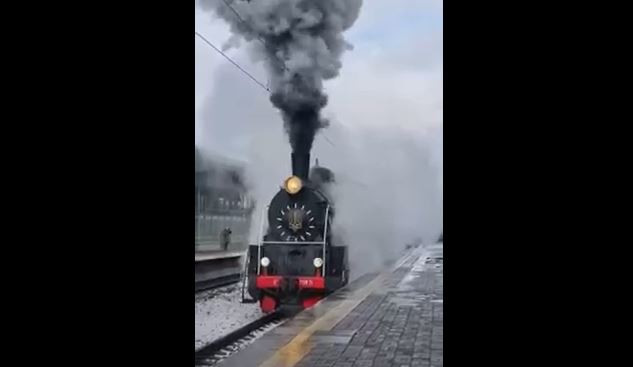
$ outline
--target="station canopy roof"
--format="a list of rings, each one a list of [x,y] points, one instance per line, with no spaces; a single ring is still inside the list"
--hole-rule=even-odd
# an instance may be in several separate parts
[[[223,156],[203,151],[196,147],[195,154],[195,163],[196,185],[201,188],[205,187],[217,189],[241,190],[244,189],[244,170],[246,163],[224,157]]]
[[[222,170],[230,170],[242,172],[246,164],[246,162],[231,158],[226,157],[219,154],[195,147],[195,168],[196,172],[208,171],[217,169]]]

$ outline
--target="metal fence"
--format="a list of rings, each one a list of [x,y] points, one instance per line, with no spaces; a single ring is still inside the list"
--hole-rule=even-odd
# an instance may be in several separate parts
[[[206,251],[221,250],[221,234],[226,227],[231,229],[229,250],[240,250],[247,248],[251,218],[255,203],[248,195],[248,191],[244,184],[243,173],[243,167],[239,164],[230,164],[224,159],[206,157],[196,148],[195,196],[195,241],[196,251]]]
[[[227,227],[231,229],[231,241],[229,246],[229,250],[241,250],[246,248],[248,243],[251,218],[251,211],[245,211],[240,213],[212,213],[196,215],[195,223],[196,227],[195,234],[196,251],[204,251],[221,250],[221,235],[223,230]]]

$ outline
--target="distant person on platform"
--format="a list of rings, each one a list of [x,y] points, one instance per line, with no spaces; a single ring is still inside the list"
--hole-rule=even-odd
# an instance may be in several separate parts
[[[226,251],[227,251],[229,245],[231,240],[231,236],[232,232],[230,228],[226,227],[221,233],[221,245],[223,250]]]

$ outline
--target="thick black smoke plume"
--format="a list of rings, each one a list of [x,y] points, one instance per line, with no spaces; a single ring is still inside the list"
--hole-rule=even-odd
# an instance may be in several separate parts
[[[203,9],[211,9],[220,17],[229,23],[233,33],[241,35],[245,40],[255,42],[255,50],[266,58],[271,94],[270,100],[282,113],[285,127],[294,153],[309,153],[316,133],[319,129],[328,125],[328,121],[320,116],[320,111],[327,103],[327,97],[323,92],[323,81],[337,76],[341,67],[340,58],[344,50],[351,47],[344,39],[342,33],[350,27],[358,17],[363,0],[199,0]]]

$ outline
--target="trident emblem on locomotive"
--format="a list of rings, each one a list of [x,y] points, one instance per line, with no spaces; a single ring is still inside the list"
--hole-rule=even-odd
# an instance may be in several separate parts
[[[302,228],[303,218],[304,214],[302,210],[300,209],[293,209],[288,215],[288,220],[289,228],[294,232],[296,232]]]

